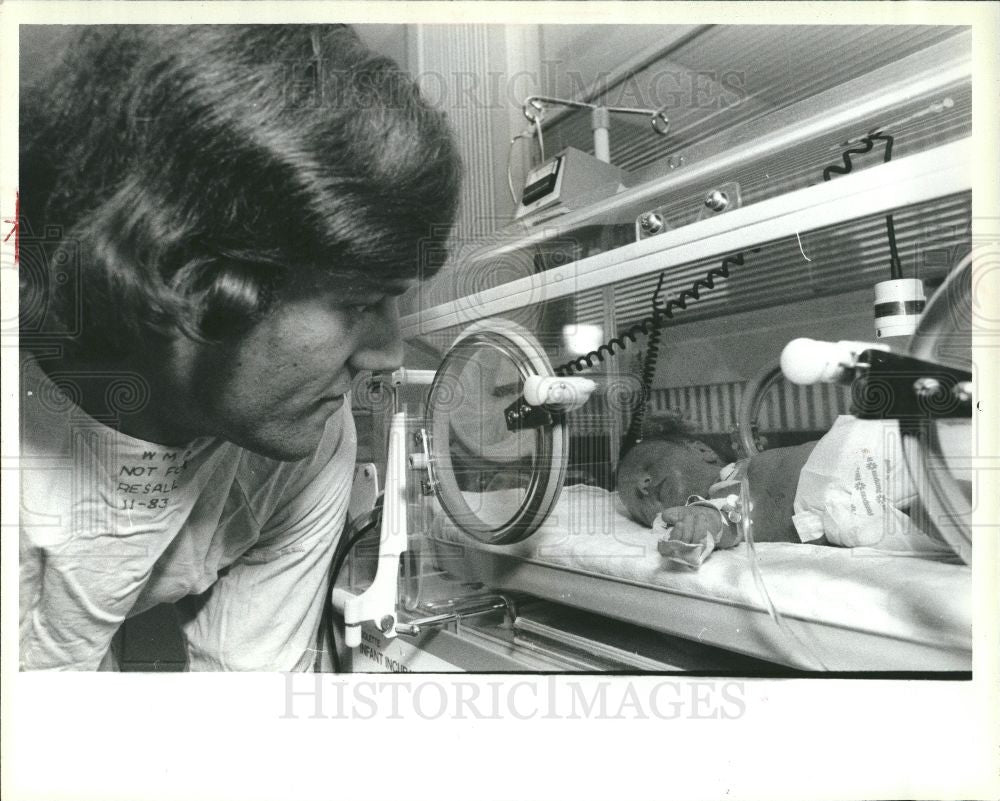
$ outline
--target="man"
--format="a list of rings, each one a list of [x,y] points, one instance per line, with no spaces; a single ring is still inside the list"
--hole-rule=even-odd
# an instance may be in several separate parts
[[[24,669],[111,667],[111,640],[126,618],[162,602],[178,604],[191,669],[296,670],[311,667],[331,556],[345,520],[356,442],[348,398],[357,371],[394,369],[401,359],[395,299],[417,279],[438,269],[457,200],[460,166],[447,125],[392,62],[372,54],[343,26],[104,26],[74,30],[60,62],[22,87],[21,136],[22,283],[21,310],[22,365],[21,662]]]

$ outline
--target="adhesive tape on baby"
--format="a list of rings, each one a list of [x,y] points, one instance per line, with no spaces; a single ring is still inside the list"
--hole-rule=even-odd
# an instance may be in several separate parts
[[[880,282],[875,285],[874,315],[876,337],[880,339],[891,337],[912,335],[915,331],[925,305],[924,285],[920,279],[897,279]]]

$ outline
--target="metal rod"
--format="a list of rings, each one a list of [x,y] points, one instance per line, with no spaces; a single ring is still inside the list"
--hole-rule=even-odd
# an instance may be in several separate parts
[[[502,597],[495,597],[484,605],[467,608],[463,607],[450,612],[446,612],[405,622],[397,622],[395,627],[396,633],[411,636],[418,636],[427,628],[439,627],[451,622],[481,616],[502,610],[506,611],[510,609],[509,601]]]
[[[673,53],[715,26],[714,25],[676,26],[671,25],[664,28],[664,41],[640,51],[616,68],[594,80],[573,100],[584,103],[593,103],[638,73]],[[543,124],[550,127],[573,112],[569,107],[556,109]]]
[[[532,620],[519,617],[514,624],[515,633],[529,634],[558,644],[584,654],[645,671],[661,671],[665,669],[682,669],[677,666],[642,656],[615,646],[575,634]]]
[[[581,109],[603,109],[608,112],[613,113],[636,114],[644,116],[651,116],[657,113],[660,109],[609,106],[603,104],[584,102],[559,98],[553,98],[533,95],[523,100],[524,114],[534,124],[537,115],[528,115],[528,107],[534,108],[540,115],[543,111],[538,104],[544,104]]]
[[[602,107],[594,107],[591,115],[595,158],[605,163],[610,163],[610,137],[609,128],[610,124],[609,109]]]

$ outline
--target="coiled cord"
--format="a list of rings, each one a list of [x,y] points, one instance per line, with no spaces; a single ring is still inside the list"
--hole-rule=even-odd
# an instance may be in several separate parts
[[[831,165],[826,167],[823,172],[823,181],[829,181],[834,174],[843,175],[849,174],[853,169],[853,164],[851,156],[868,154],[875,146],[876,142],[885,142],[883,164],[891,160],[894,141],[893,137],[876,129],[870,132],[860,140],[861,147],[850,148],[842,153],[842,165]],[[894,280],[902,278],[902,266],[897,247],[893,217],[890,213],[886,218],[887,233],[890,250],[890,277]]]
[[[625,439],[625,446],[639,441],[650,388],[654,375],[662,337],[661,329],[666,320],[673,319],[673,309],[686,309],[688,300],[700,300],[702,289],[714,289],[716,279],[729,277],[729,266],[744,266],[744,254],[740,253],[725,258],[720,266],[712,269],[703,277],[662,306],[659,296],[666,274],[661,273],[652,301],[652,313],[593,351],[556,367],[554,374],[564,376],[593,367],[607,358],[626,349],[629,343],[635,344],[639,335],[647,336],[647,350],[641,372],[642,394]],[[854,165],[851,157],[866,154],[872,151],[878,142],[885,142],[883,162],[891,161],[894,140],[892,136],[876,129],[861,139],[858,146],[849,148],[842,153],[842,164],[827,166],[823,172],[823,180],[828,181],[835,175],[845,175],[853,171]],[[890,249],[890,269],[892,279],[902,278],[902,268],[897,246],[892,214],[885,216]]]
[[[648,335],[647,342],[640,375],[640,397],[633,412],[628,429],[620,448],[622,453],[642,439],[642,428],[648,405],[648,399],[651,393],[659,352],[659,348],[662,337],[662,324],[657,324]],[[652,312],[654,316],[661,307],[659,296],[667,273],[661,272],[652,299]]]
[[[843,166],[837,165],[827,166],[823,172],[823,180],[828,182],[834,174],[845,175],[853,171],[853,164],[851,156],[867,154],[875,147],[875,140],[870,136],[861,139],[863,147],[859,148],[850,148],[842,153]]]
[[[641,434],[662,337],[662,328],[667,319],[673,319],[675,309],[685,310],[689,300],[700,300],[702,289],[715,289],[717,279],[728,278],[730,266],[744,266],[744,254],[740,253],[724,258],[720,266],[710,269],[703,278],[696,280],[692,286],[664,304],[658,299],[667,273],[661,273],[652,299],[652,313],[630,327],[619,336],[613,338],[595,350],[555,368],[555,374],[564,376],[590,368],[604,361],[607,357],[626,350],[628,342],[635,344],[639,335],[647,336],[647,348],[641,372],[641,392],[621,447],[622,453],[641,440]]]
[[[631,326],[618,337],[613,338],[595,350],[561,365],[554,369],[556,374],[563,376],[593,367],[610,356],[623,351],[627,348],[627,342],[635,343],[640,335],[648,336],[668,319],[673,319],[673,309],[686,309],[688,300],[700,300],[702,289],[714,289],[718,278],[729,278],[729,266],[735,265],[742,266],[744,262],[744,253],[724,258],[721,266],[709,270],[705,277],[697,280],[691,288],[683,290],[677,298],[672,298],[661,308],[656,308],[653,313]]]

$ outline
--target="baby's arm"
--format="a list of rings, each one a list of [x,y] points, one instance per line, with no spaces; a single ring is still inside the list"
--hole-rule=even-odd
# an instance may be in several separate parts
[[[800,446],[764,451],[751,457],[747,469],[747,478],[752,503],[753,539],[760,542],[801,542],[792,523],[793,505],[800,472],[816,443],[811,441]],[[697,506],[670,507],[662,512],[663,522],[675,528],[670,538],[692,544],[702,541],[706,533],[712,533],[718,548],[733,547],[739,540],[736,526],[724,521],[721,514],[714,509]],[[824,544],[822,538],[813,543]]]

